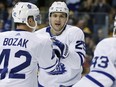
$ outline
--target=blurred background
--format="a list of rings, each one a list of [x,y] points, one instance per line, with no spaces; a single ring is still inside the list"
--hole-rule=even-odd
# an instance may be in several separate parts
[[[39,26],[38,24],[38,29],[46,26],[49,24],[48,21],[48,10],[51,4],[55,1],[62,1],[66,2],[70,11],[70,15],[69,19],[68,24],[74,25],[80,28],[84,31],[85,35],[86,48],[86,61],[84,65],[83,64],[84,69],[83,74],[84,74],[88,73],[92,57],[93,57],[93,52],[95,48],[97,43],[103,39],[107,37],[111,37],[112,36],[113,28],[114,18],[116,14],[116,0],[0,0],[0,32],[4,32],[14,30],[14,26],[13,21],[11,16],[12,8],[17,2],[21,1],[26,2],[30,2],[37,5],[39,8],[41,13],[42,21],[42,22]]]

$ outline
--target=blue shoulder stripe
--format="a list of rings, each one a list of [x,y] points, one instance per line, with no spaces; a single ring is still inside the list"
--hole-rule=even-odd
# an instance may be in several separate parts
[[[104,87],[100,82],[96,80],[92,77],[90,75],[86,75],[86,79],[87,78],[93,82],[100,87]]]
[[[112,75],[111,75],[105,72],[96,70],[92,70],[91,72],[95,72],[100,73],[106,76],[112,80],[114,83],[115,79]]]

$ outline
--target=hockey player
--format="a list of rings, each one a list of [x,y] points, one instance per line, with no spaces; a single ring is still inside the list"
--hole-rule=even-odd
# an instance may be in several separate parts
[[[69,10],[65,2],[58,1],[57,3],[55,0],[49,9],[49,26],[44,28],[37,31],[36,30],[36,34],[40,34],[48,36],[48,37],[53,39],[54,42],[56,39],[60,42],[58,43],[63,43],[68,52],[68,54],[65,54],[61,56],[57,55],[60,61],[57,67],[50,73],[46,73],[45,70],[39,69],[39,74],[38,78],[40,86],[38,87],[70,87],[78,81],[80,80],[82,71],[83,70],[82,67],[84,61],[85,53],[85,46],[84,35],[83,31],[79,28],[75,26],[67,25],[68,20],[69,16]],[[58,52],[55,53],[59,54]],[[61,46],[60,44],[59,46]]]
[[[37,64],[39,64],[40,68],[44,70],[45,70],[46,73],[50,73],[55,68],[59,61],[54,52],[52,46],[53,43],[51,39],[45,36],[41,35],[36,36],[32,31],[33,31],[36,29],[38,22],[39,20],[40,22],[39,15],[40,17],[39,10],[34,4],[33,4],[26,2],[18,2],[13,9],[12,14],[13,19],[16,26],[16,31],[12,31],[4,32],[0,34],[0,87],[38,87],[37,74],[38,68]],[[61,53],[63,52],[61,51],[60,51]],[[57,47],[56,45],[55,47]]]
[[[92,62],[92,64],[90,68],[90,72],[85,76],[78,82],[72,87],[116,87],[116,52],[115,54],[116,50],[116,33],[115,35],[116,27],[116,18],[115,16],[114,27],[113,37],[106,38],[99,42],[95,50],[94,55]]]

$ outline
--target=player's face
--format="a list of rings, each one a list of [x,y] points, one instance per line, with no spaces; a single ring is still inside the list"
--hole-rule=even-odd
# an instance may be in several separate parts
[[[67,18],[66,13],[56,12],[55,12],[51,14],[49,21],[51,25],[53,30],[57,32],[61,31],[62,29],[65,25],[67,21]]]

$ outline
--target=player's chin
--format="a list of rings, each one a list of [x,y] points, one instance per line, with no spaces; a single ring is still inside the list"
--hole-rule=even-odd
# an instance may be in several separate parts
[[[60,27],[56,27],[54,30],[58,32],[62,29]]]

